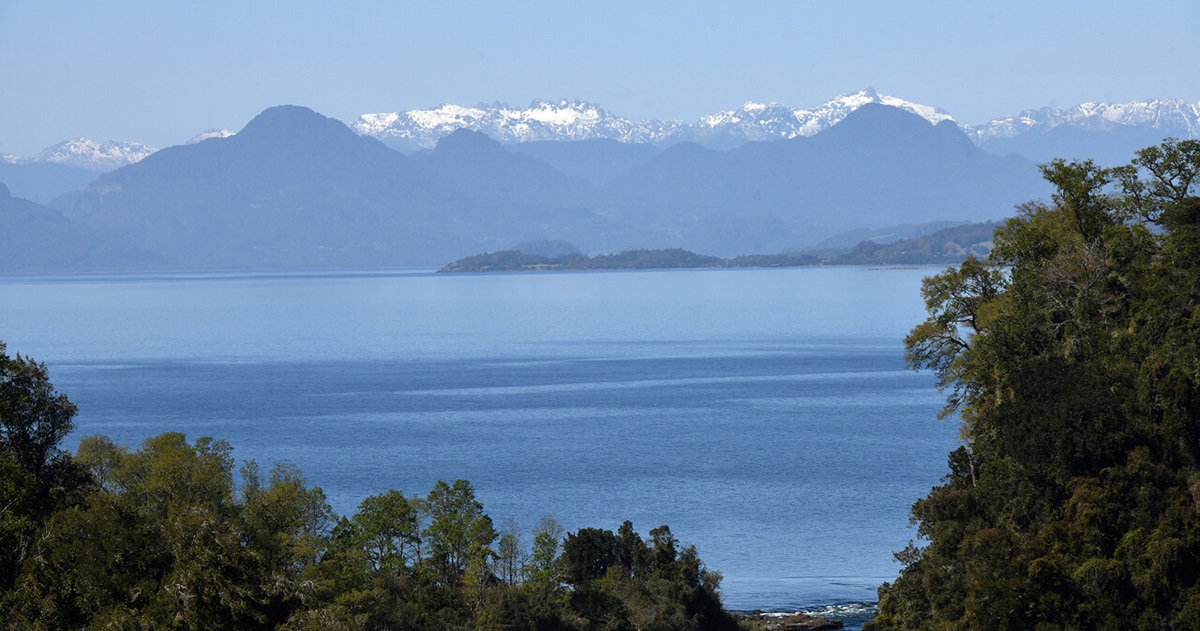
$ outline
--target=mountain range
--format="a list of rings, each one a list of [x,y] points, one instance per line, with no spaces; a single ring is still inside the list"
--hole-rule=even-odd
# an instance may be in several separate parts
[[[54,164],[74,167],[97,172],[106,172],[137,162],[156,152],[158,148],[135,142],[121,142],[111,141],[100,143],[87,138],[77,138],[64,141],[47,148],[32,156],[24,157],[9,155],[0,156],[4,162],[12,164]]]
[[[587,252],[679,247],[718,256],[782,252],[812,245],[846,230],[877,229],[888,225],[979,221],[1007,217],[1016,203],[1047,194],[1034,163],[1017,156],[998,157],[981,150],[949,119],[937,123],[897,107],[867,103],[848,113],[841,123],[815,135],[775,141],[754,141],[724,152],[684,140],[666,148],[601,139],[507,146],[483,133],[460,128],[441,139],[433,149],[406,156],[342,123],[299,106],[275,106],[258,115],[236,134],[163,149],[138,162],[94,178],[82,191],[59,197],[36,212],[29,206],[0,218],[6,232],[23,240],[20,270],[374,268],[404,266],[438,266],[470,254],[505,249],[522,242],[563,241]],[[60,236],[69,225],[73,241]],[[81,258],[77,252],[104,253]]]
[[[1004,219],[1016,204],[1049,193],[1035,165],[1053,157],[1094,157],[1103,163],[1125,163],[1138,148],[1158,143],[1165,136],[1194,137],[1200,129],[1200,105],[1177,101],[1082,105],[1066,110],[1032,110],[978,127],[965,126],[943,110],[864,90],[806,109],[752,103],[695,122],[629,121],[583,101],[537,102],[523,110],[500,105],[367,115],[350,125],[298,106],[270,107],[237,131],[209,129],[182,145],[157,150],[143,145],[70,140],[33,157],[0,159],[1,272],[151,269],[251,269],[435,267],[468,255],[510,248],[521,241],[566,243],[585,253],[677,247],[722,257],[841,247],[890,234],[914,237],[961,223]]]
[[[957,124],[976,145],[996,154],[1017,153],[1040,163],[1055,157],[1092,157],[1111,164],[1127,161],[1132,151],[1167,137],[1200,138],[1200,103],[1163,99],[1116,103],[1084,103],[1065,109],[1049,107],[1028,110],[978,125],[965,124],[939,108],[881,94],[870,89],[844,94],[812,108],[748,102],[739,108],[702,117],[694,122],[628,119],[615,114],[598,105],[582,101],[535,101],[525,108],[499,104],[465,106],[450,104],[428,109],[366,114],[347,124],[355,131],[407,154],[434,148],[440,139],[461,128],[481,132],[506,145],[589,140],[606,140],[663,147],[688,140],[712,149],[731,149],[750,141],[780,140],[812,136],[840,122],[852,111],[868,103],[887,105],[912,112],[935,124],[947,119]],[[104,172],[138,161],[157,150],[137,142],[97,142],[81,138],[62,142],[33,156],[0,156],[0,160],[15,164],[50,163]],[[195,136],[190,142],[232,134],[228,130],[212,129]]]

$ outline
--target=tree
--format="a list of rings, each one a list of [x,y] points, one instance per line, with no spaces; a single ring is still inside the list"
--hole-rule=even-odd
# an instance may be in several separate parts
[[[429,545],[432,560],[442,584],[452,584],[461,580],[472,558],[495,555],[491,547],[497,536],[491,520],[483,511],[482,505],[476,500],[474,490],[469,482],[459,479],[451,485],[439,480],[428,495],[427,506],[431,521],[424,533]]]
[[[74,427],[73,421],[77,408],[66,396],[58,393],[49,380],[45,365],[18,354],[14,357],[7,356],[5,344],[0,340],[0,455],[10,460],[33,477],[36,482],[40,502],[49,502],[51,493],[59,493],[81,482],[78,468],[71,461],[70,454],[61,449],[61,443]]]
[[[7,356],[5,343],[0,340],[0,592],[14,585],[20,565],[35,551],[35,536],[43,520],[59,508],[73,503],[88,482],[86,473],[71,461],[70,454],[60,448],[61,442],[72,429],[76,407],[64,395],[57,393],[50,381],[45,366],[19,354],[14,357]]]
[[[392,489],[383,494],[370,496],[360,503],[358,512],[353,516],[352,521],[361,546],[365,549],[373,569],[397,572],[418,561],[418,549],[421,544],[416,506],[399,491]]]
[[[497,545],[497,572],[500,580],[510,586],[517,586],[523,574],[526,556],[518,525],[515,519],[510,518],[505,521],[505,527],[499,538]]]
[[[574,533],[568,534],[564,542],[561,560],[565,582],[577,587],[603,577],[611,566],[615,564],[618,558],[618,539],[611,531],[597,528],[582,528]]]
[[[650,530],[650,541],[644,541],[634,530],[631,522],[625,521],[615,535],[612,531],[594,528],[585,528],[568,535],[563,545],[562,563],[565,579],[571,585],[570,604],[575,613],[605,628],[626,628],[667,630],[737,630],[737,623],[722,607],[718,591],[721,576],[705,569],[694,547],[688,546],[680,550],[678,541],[666,525]]]

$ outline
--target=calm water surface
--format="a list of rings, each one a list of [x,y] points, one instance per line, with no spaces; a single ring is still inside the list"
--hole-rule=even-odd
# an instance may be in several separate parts
[[[918,286],[929,270],[803,269],[460,275],[397,272],[322,274],[131,275],[0,277],[0,335],[10,349],[48,363],[53,381],[81,408],[71,449],[84,434],[103,433],[131,447],[164,430],[227,438],[240,459],[296,462],[341,513],[351,512],[364,496],[391,488],[424,495],[437,479],[469,478],[496,523],[511,517],[527,528],[549,514],[573,530],[587,525],[614,529],[628,518],[642,534],[663,523],[724,575],[724,598],[732,608],[801,608],[875,600],[875,587],[898,571],[890,556],[916,535],[907,525],[907,508],[945,473],[945,454],[956,445],[957,425],[934,419],[942,401],[929,375],[904,370],[901,339],[923,315]]]

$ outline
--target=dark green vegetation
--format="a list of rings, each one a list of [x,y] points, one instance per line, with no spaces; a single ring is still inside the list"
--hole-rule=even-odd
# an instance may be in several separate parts
[[[549,255],[530,252],[519,247],[513,249],[476,255],[457,260],[441,268],[439,272],[479,272],[512,271],[651,269],[744,268],[789,267],[819,265],[911,265],[959,263],[969,256],[986,256],[991,248],[991,241],[996,225],[992,223],[976,223],[945,228],[926,235],[886,243],[864,240],[850,250],[837,254],[823,256],[802,252],[761,255],[747,255],[729,258],[702,255],[683,249],[628,250],[617,254],[588,256],[576,251]]]
[[[74,456],[59,447],[71,429],[75,406],[51,386],[44,366],[22,356],[9,357],[0,342],[0,629],[371,629],[622,630],[737,629],[737,624],[721,605],[717,591],[720,575],[705,569],[693,546],[682,546],[664,525],[643,539],[627,521],[617,532],[588,528],[566,535],[552,519],[542,520],[527,547],[515,523],[497,530],[467,481],[439,482],[425,497],[407,496],[395,490],[365,498],[351,517],[334,516],[320,488],[308,486],[297,468],[278,464],[267,474],[251,461],[236,471],[230,445],[204,437],[190,444],[181,433],[167,433],[149,439],[132,452],[99,435],[83,439]]]
[[[1030,204],[998,231],[989,264],[974,259],[925,281],[923,292],[931,316],[906,339],[911,366],[932,368],[950,394],[946,413],[960,413],[966,445],[949,455],[949,475],[912,509],[925,548],[910,547],[896,556],[905,566],[895,584],[882,586],[879,614],[870,629],[1200,629],[1200,197],[1200,141],[1169,142],[1141,151],[1129,166],[1105,170],[1090,162],[1052,162],[1042,170],[1057,191],[1050,204]]]

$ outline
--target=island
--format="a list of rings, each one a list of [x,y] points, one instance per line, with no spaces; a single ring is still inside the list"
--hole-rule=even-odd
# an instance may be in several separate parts
[[[566,244],[554,242],[554,247],[548,247],[549,242],[516,246],[510,249],[468,256],[445,265],[437,272],[483,272],[684,269],[719,268],[765,268],[825,265],[910,265],[959,264],[969,256],[986,257],[990,251],[992,235],[999,225],[988,222],[949,227],[921,236],[901,239],[886,244],[867,239],[848,249],[824,249],[811,252],[793,251],[775,254],[753,254],[727,258],[704,255],[680,248],[626,250],[616,254],[601,254],[589,256]]]
[[[711,268],[790,267],[819,264],[822,260],[813,255],[799,254],[755,255],[726,258],[703,255],[679,248],[664,249],[644,249],[628,250],[615,254],[605,254],[590,256],[579,253],[551,256],[533,254],[514,249],[476,255],[457,260],[441,268],[437,272],[485,272],[508,271],[680,269]]]

